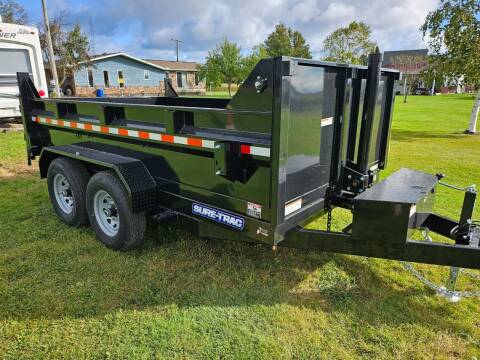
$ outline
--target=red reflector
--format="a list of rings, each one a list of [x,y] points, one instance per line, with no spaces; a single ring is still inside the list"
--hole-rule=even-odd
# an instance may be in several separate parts
[[[109,131],[109,128],[107,127],[102,126],[101,128],[101,132],[106,133],[110,132]]]
[[[44,90],[39,90],[39,92],[38,92],[40,97],[44,97],[46,94]]]
[[[191,146],[202,147],[202,141],[201,139],[189,138],[187,140],[187,144]]]
[[[85,131],[86,130],[92,130],[92,125],[90,124],[84,124]]]
[[[126,136],[128,136],[128,130],[126,129],[120,129],[122,128],[118,129],[118,131],[119,135]]]
[[[73,128],[77,128],[77,122],[73,121],[70,122],[70,127]]]
[[[58,120],[57,123],[59,126],[64,126],[64,124],[63,120]]]
[[[250,146],[248,145],[244,145],[242,144],[240,148],[240,152],[243,154],[250,154]]]

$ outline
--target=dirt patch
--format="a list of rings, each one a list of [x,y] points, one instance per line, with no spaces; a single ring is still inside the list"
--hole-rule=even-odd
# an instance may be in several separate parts
[[[28,175],[35,174],[36,170],[38,169],[34,166],[29,166],[25,163],[0,163],[0,179],[3,178],[9,178],[14,177],[18,175]]]
[[[13,132],[18,132],[23,131],[23,125],[20,123],[15,123],[9,122],[7,123],[0,123],[0,133]]]

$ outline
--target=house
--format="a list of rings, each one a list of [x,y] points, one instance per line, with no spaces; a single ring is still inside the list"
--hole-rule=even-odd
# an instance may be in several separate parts
[[[412,50],[385,51],[382,66],[386,68],[390,68],[398,70],[403,73],[404,79],[408,79],[407,81],[411,83],[410,85],[414,87],[424,87],[425,85],[420,78],[420,73],[428,68],[428,49],[414,49]],[[403,94],[404,89],[403,81],[396,84],[395,92]]]
[[[187,63],[191,68],[195,64],[195,70],[191,69],[185,66],[178,66],[179,70],[169,68],[165,65],[173,62],[163,62],[166,64],[156,64],[157,60],[151,60],[147,61],[125,53],[112,53],[92,57],[88,63],[84,62],[82,67],[74,72],[72,84],[73,92],[76,96],[94,96],[98,88],[102,88],[106,96],[138,96],[151,95],[156,96],[164,94],[164,78],[172,78],[173,87],[180,93],[201,93],[205,91],[205,87],[202,82],[195,81],[196,67],[195,63]],[[181,80],[177,82],[177,73]]]
[[[146,59],[146,61],[155,65],[168,69],[168,76],[172,81],[172,83],[177,92],[182,93],[190,93],[205,94],[205,83],[199,79],[198,72],[198,64],[195,62],[158,60]]]

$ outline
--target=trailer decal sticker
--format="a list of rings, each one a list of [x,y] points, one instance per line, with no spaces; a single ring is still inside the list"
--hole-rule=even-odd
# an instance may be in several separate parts
[[[130,129],[95,125],[87,123],[57,119],[46,117],[32,116],[32,121],[40,124],[44,124],[62,127],[107,134],[117,135],[127,137],[151,140],[200,148],[214,149],[215,145],[215,141],[202,139],[165,134],[154,133],[145,131],[131,130]],[[245,144],[240,144],[240,153],[248,155],[252,155],[270,158],[270,148],[253,146]]]
[[[230,213],[216,209],[197,203],[192,203],[192,213],[206,218],[226,225],[234,228],[238,230],[243,230],[244,228],[245,222],[244,218],[242,218]]]
[[[247,215],[260,219],[261,217],[262,210],[262,206],[258,204],[250,202],[248,202],[247,205]]]

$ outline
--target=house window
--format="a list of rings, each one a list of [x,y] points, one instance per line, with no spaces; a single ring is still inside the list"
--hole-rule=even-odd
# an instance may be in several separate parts
[[[195,76],[195,85],[198,86],[200,81],[199,75],[196,71]]]
[[[187,74],[188,73],[184,72],[182,74],[182,83],[184,88],[187,88],[188,86],[187,78]]]
[[[89,87],[93,87],[94,85],[93,73],[93,69],[88,69],[87,72],[88,81],[88,85]]]
[[[119,86],[120,88],[124,88],[125,86],[125,82],[123,70],[118,70],[118,80]]]
[[[177,88],[181,88],[183,87],[183,83],[182,74],[181,72],[177,72],[176,76],[177,78]]]
[[[150,78],[150,74],[149,70],[144,70],[144,78],[145,80],[149,80]]]
[[[107,70],[104,70],[103,72],[104,84],[105,88],[109,88],[110,87],[109,80],[109,74]]]

